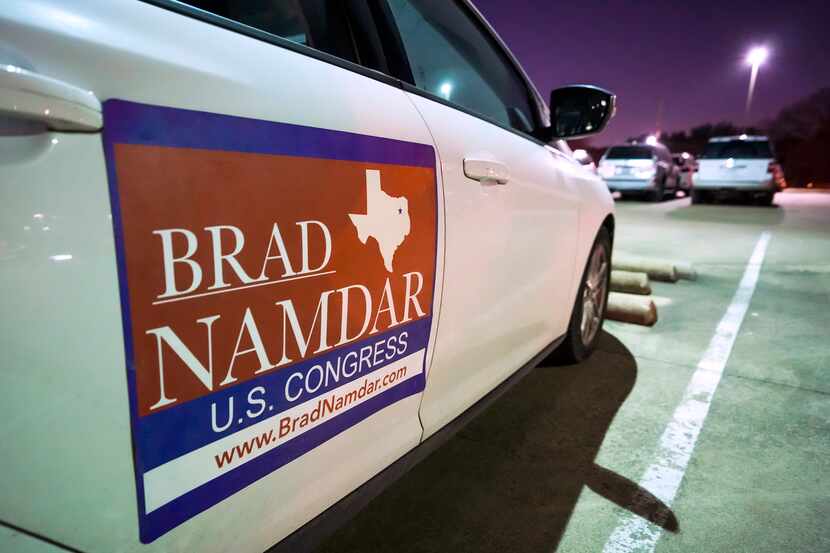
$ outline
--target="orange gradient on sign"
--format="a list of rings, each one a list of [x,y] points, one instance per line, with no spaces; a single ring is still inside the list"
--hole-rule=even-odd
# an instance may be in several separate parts
[[[407,321],[431,315],[436,245],[436,206],[434,169],[360,162],[150,146],[116,144],[115,154],[129,298],[139,416],[146,415],[283,368],[336,347],[344,334],[351,344]],[[376,240],[372,236],[363,244],[349,215],[367,213],[367,171],[379,171],[384,194],[406,198],[411,230],[394,252],[392,273],[386,269]],[[286,328],[285,302],[290,300],[303,337],[298,344],[294,331]],[[165,263],[163,232],[169,236],[173,263]],[[273,240],[275,224],[284,246],[283,258]],[[172,335],[180,342],[178,354],[170,344]],[[370,293],[369,307],[359,285]],[[349,304],[343,324],[343,297]],[[193,358],[182,359],[183,345]],[[327,312],[324,334],[321,309]],[[367,311],[373,320],[365,329]]]

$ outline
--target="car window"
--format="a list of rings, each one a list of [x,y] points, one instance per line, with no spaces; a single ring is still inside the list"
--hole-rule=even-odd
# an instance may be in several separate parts
[[[350,61],[357,62],[347,16],[342,2],[333,0],[183,0],[189,5],[303,45],[308,46]]]
[[[606,158],[609,159],[650,159],[654,156],[651,148],[644,146],[617,146],[609,149]]]
[[[749,159],[769,159],[773,157],[768,141],[759,141],[731,140],[722,142],[710,142],[705,148],[701,158],[716,159],[738,158]]]
[[[389,4],[411,67],[414,83],[417,87],[469,110],[487,117],[499,123],[527,133],[532,132],[534,118],[527,87],[503,51],[495,44],[457,3],[450,1],[436,2],[428,0],[390,0]]]

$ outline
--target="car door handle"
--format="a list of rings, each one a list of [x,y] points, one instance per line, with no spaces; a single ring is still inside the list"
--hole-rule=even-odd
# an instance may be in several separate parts
[[[63,131],[96,131],[102,129],[102,118],[101,103],[92,92],[17,66],[0,64],[0,113],[23,119],[44,123],[49,129]]]
[[[464,173],[467,177],[484,183],[507,184],[510,178],[509,168],[501,162],[483,157],[468,157],[463,160]]]

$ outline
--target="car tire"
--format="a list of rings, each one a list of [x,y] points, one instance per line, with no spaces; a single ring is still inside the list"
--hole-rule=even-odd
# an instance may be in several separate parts
[[[664,178],[659,184],[655,185],[655,188],[651,191],[649,193],[648,197],[650,201],[655,202],[660,202],[664,199],[665,195],[665,191],[666,179]]]
[[[708,199],[705,191],[692,189],[690,193],[691,197],[691,204],[703,204],[708,203]]]
[[[761,195],[758,199],[758,205],[763,206],[773,206],[773,201],[775,194],[774,192],[768,192]]]
[[[607,228],[602,227],[598,233],[585,266],[564,341],[553,353],[549,359],[558,364],[571,364],[580,362],[589,357],[595,348],[604,322],[610,285],[611,263],[611,238]],[[588,314],[586,319],[586,309]]]

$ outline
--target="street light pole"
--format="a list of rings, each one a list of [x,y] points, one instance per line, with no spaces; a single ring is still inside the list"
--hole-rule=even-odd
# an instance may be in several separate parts
[[[753,64],[751,67],[751,71],[748,90],[746,103],[745,110],[745,117],[747,124],[748,122],[754,90],[759,68],[759,64]]]
[[[768,52],[766,48],[762,47],[756,47],[751,49],[746,58],[747,63],[751,65],[751,71],[745,109],[745,122],[749,125],[749,118],[754,91],[760,66],[768,58]]]

